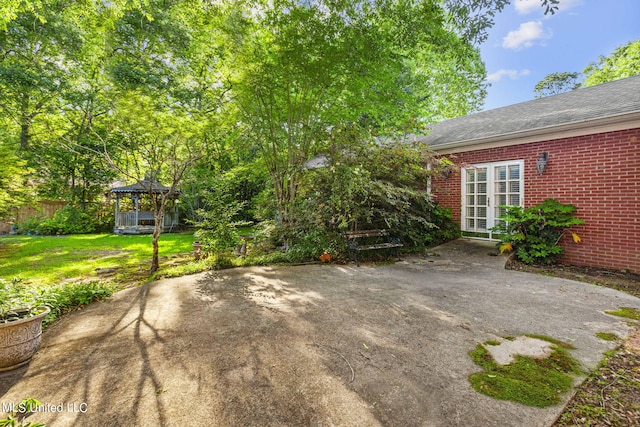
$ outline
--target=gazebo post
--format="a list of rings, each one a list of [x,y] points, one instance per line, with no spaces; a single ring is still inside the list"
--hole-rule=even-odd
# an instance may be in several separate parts
[[[136,231],[138,230],[139,226],[139,204],[138,195],[136,194],[134,195],[133,195],[135,206],[135,227]]]
[[[119,215],[119,202],[120,196],[117,192],[116,194],[115,207],[115,226],[114,231],[118,232],[117,231],[119,223],[118,219]]]

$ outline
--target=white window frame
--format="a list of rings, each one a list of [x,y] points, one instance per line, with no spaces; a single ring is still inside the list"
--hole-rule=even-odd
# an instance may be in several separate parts
[[[467,237],[492,240],[498,240],[490,229],[495,225],[497,219],[496,214],[495,193],[495,170],[497,167],[518,165],[520,170],[519,179],[519,205],[524,207],[525,191],[524,182],[525,184],[524,159],[506,161],[479,163],[461,168],[461,215],[460,224],[463,235],[467,232]],[[467,230],[467,171],[470,169],[480,169],[485,167],[487,171],[487,198],[488,198],[486,219],[487,223],[487,231]]]

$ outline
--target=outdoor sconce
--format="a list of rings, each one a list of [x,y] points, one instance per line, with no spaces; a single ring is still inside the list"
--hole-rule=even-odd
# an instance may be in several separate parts
[[[539,155],[537,160],[536,163],[536,169],[541,176],[544,172],[548,163],[548,152],[544,152]]]
[[[441,174],[444,180],[448,180],[449,177],[451,173],[451,169],[447,168],[446,168],[442,170]]]
[[[444,180],[448,180],[448,179],[453,171],[453,166],[449,165],[446,165],[441,171],[441,175]]]

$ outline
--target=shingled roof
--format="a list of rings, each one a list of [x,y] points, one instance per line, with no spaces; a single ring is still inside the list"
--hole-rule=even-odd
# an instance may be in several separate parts
[[[626,115],[640,112],[640,75],[547,97],[444,121],[434,126],[430,134],[422,140],[436,150],[440,148],[470,145],[497,138],[511,136],[516,137],[520,134],[537,130],[542,131],[573,124],[577,125],[594,120]]]
[[[151,187],[152,193],[167,193],[171,190],[169,188],[155,181],[151,181],[147,179],[144,180],[131,185],[117,187],[109,189],[112,193],[148,193]]]

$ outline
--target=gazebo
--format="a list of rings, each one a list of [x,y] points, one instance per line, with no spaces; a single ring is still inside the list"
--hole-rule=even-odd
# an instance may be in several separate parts
[[[155,224],[153,205],[156,201],[156,197],[170,192],[169,188],[157,182],[146,179],[131,185],[111,188],[110,192],[114,194],[116,199],[115,208],[115,220],[114,233],[119,234],[148,234],[153,233]],[[170,232],[174,227],[178,225],[178,212],[176,203],[166,206],[163,227],[163,232]],[[131,199],[131,210],[125,211],[120,211],[121,201],[126,198]],[[180,192],[176,192],[168,197],[175,200]]]

